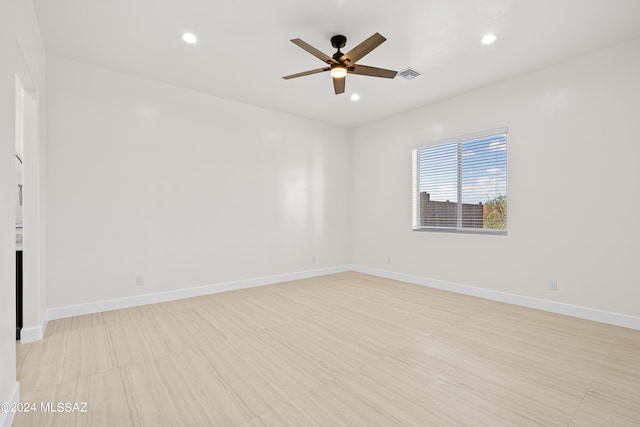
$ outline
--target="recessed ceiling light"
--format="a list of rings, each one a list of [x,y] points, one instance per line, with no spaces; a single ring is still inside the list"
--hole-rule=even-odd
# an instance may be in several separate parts
[[[183,41],[189,44],[195,44],[197,41],[197,39],[195,35],[191,33],[184,33],[182,37]]]
[[[358,94],[354,94],[349,98],[353,101],[357,101],[360,100],[360,96]]]
[[[493,43],[496,41],[497,37],[495,34],[486,34],[486,35],[482,37],[481,42],[483,44],[488,45]]]

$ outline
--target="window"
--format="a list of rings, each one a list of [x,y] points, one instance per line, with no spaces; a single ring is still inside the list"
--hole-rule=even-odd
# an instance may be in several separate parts
[[[438,144],[413,150],[414,177],[413,230],[429,230],[475,232],[491,234],[507,234],[507,132],[505,128],[477,134],[461,137]]]

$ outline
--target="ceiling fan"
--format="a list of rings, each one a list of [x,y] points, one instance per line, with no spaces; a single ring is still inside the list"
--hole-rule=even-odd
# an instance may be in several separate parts
[[[332,57],[327,55],[300,39],[292,39],[291,42],[328,64],[328,67],[321,68],[282,77],[286,80],[318,73],[329,71],[332,77],[335,93],[337,95],[345,92],[345,78],[348,73],[362,75],[392,79],[397,75],[396,71],[356,64],[359,60],[376,48],[386,40],[382,35],[376,33],[345,54],[340,51],[346,44],[347,38],[342,35],[336,35],[331,38],[331,45],[338,50]]]

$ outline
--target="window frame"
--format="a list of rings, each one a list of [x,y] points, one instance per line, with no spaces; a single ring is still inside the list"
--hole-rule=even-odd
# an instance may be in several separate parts
[[[495,135],[505,135],[505,192],[504,197],[508,200],[508,138],[508,127],[501,127],[484,131],[472,133],[436,141],[428,144],[422,144],[411,149],[412,157],[412,231],[461,234],[474,234],[494,236],[506,236],[508,232],[508,213],[505,223],[505,229],[498,229],[461,227],[461,215],[463,200],[457,200],[457,214],[456,218],[457,224],[455,227],[445,227],[425,226],[421,225],[421,202],[419,177],[420,163],[418,152],[422,149],[450,144],[457,144],[458,157],[462,143],[488,137]],[[460,187],[462,184],[462,171],[459,166],[457,170],[457,180],[456,184],[460,195]],[[507,213],[508,211],[508,201],[507,203]]]

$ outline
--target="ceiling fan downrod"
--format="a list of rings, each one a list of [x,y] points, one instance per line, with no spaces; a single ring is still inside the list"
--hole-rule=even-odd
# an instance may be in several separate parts
[[[343,54],[340,50],[340,48],[343,48],[346,44],[347,39],[345,36],[341,35],[333,35],[335,36],[331,37],[331,41],[332,47],[336,48],[337,52],[333,54],[333,59],[337,61],[343,56]]]

